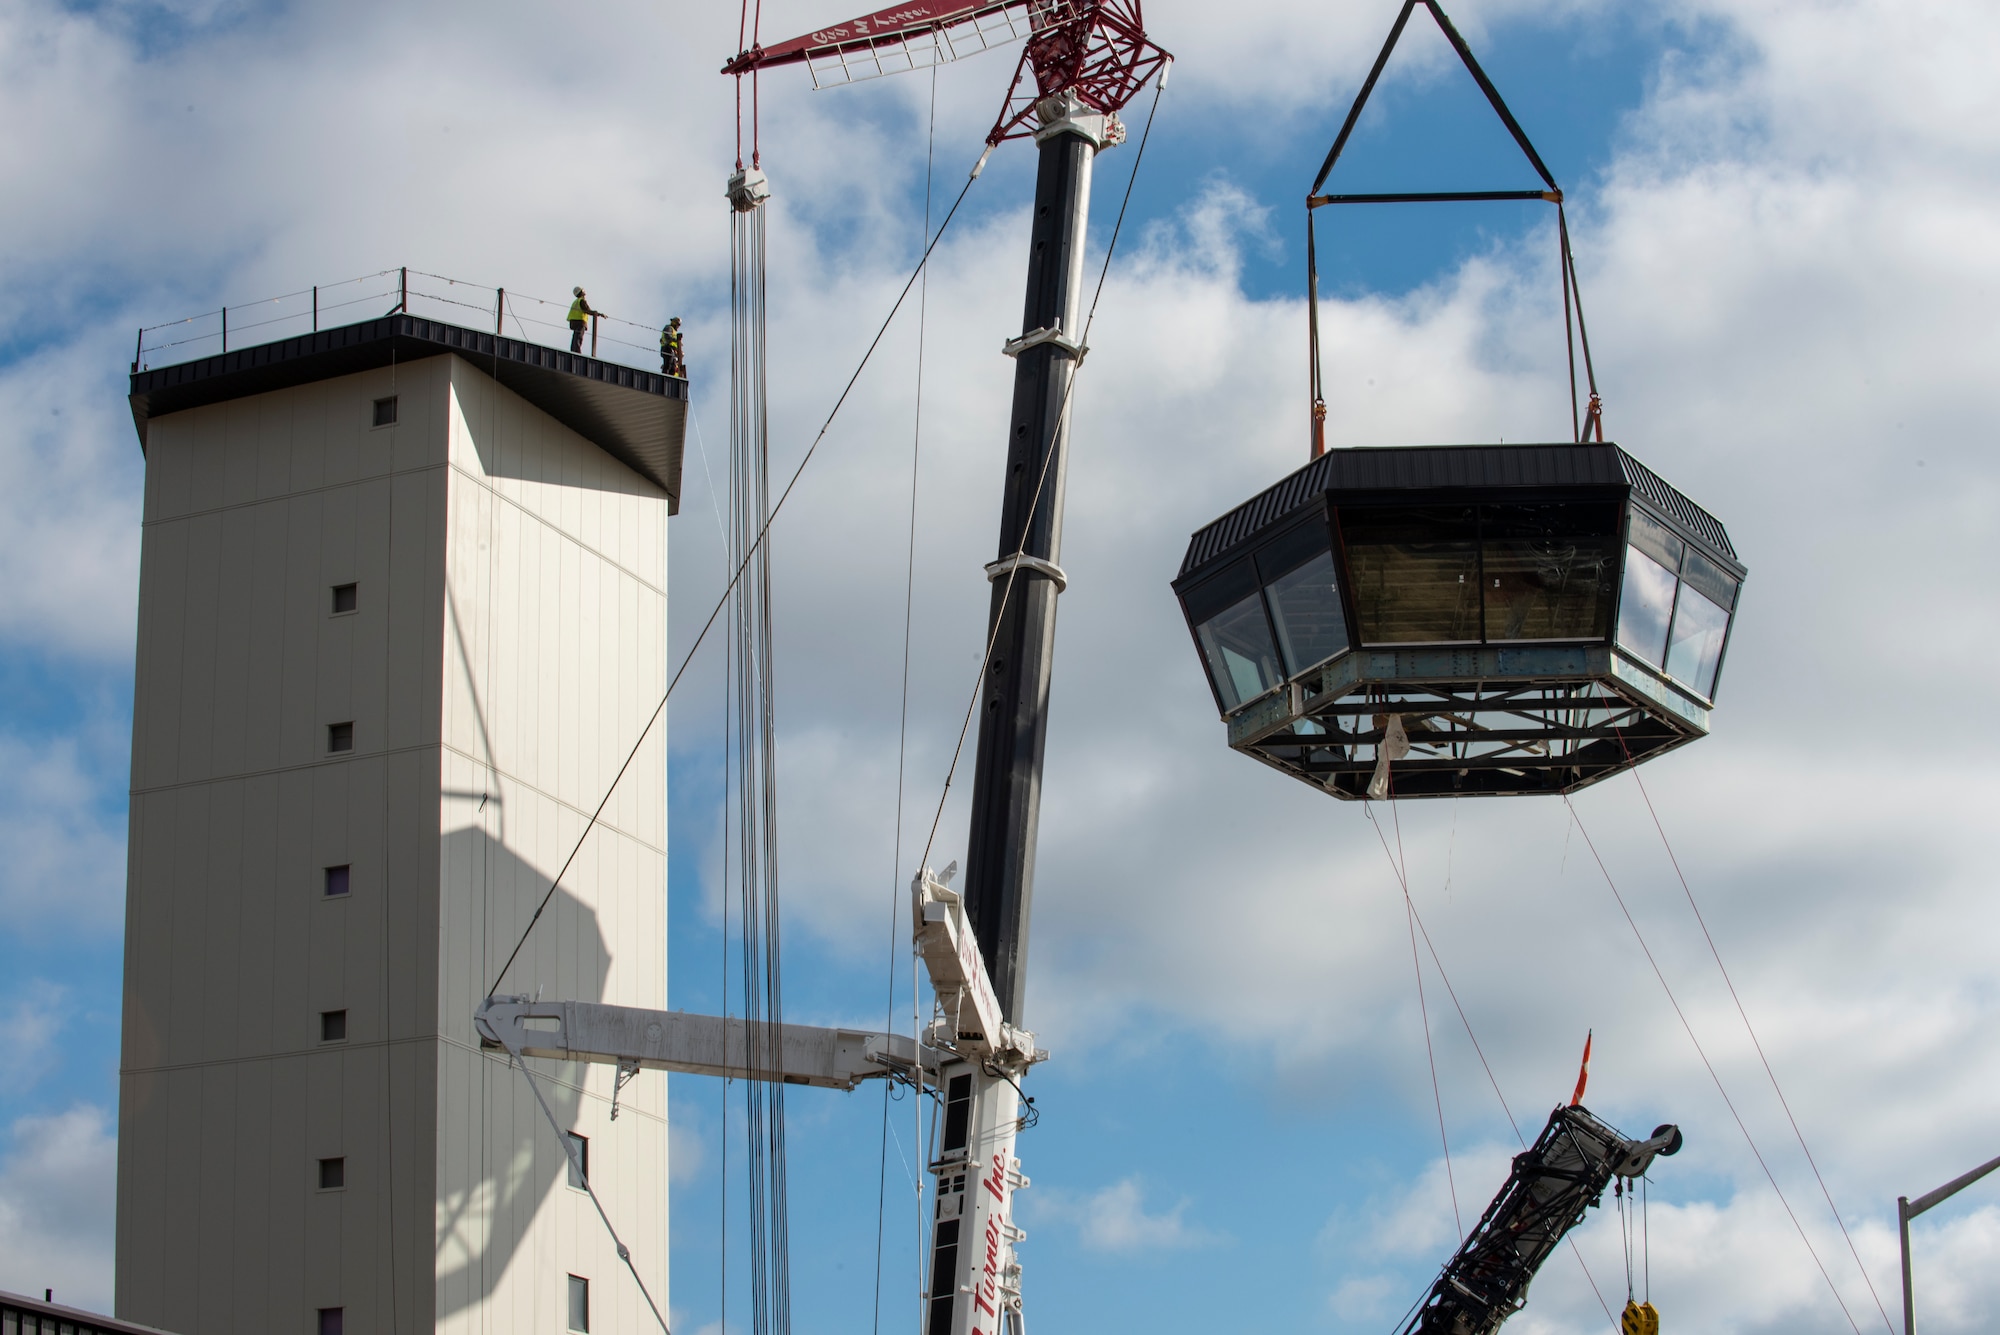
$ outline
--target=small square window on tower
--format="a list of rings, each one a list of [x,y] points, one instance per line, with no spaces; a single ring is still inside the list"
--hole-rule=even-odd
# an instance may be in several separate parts
[[[352,751],[354,746],[354,725],[352,721],[328,724],[327,739],[327,749],[329,753],[339,753]]]
[[[318,1181],[319,1189],[325,1191],[344,1189],[344,1156],[318,1159]]]
[[[374,400],[372,423],[373,427],[381,427],[395,424],[398,419],[398,397],[393,395]]]
[[[358,586],[354,583],[347,583],[333,586],[331,591],[332,597],[332,612],[337,615],[356,611],[358,604]]]
[[[583,1277],[568,1275],[568,1330],[587,1333],[589,1329],[589,1280]]]
[[[567,1184],[571,1189],[584,1190],[589,1171],[588,1156],[588,1138],[574,1132],[565,1132],[568,1148]]]
[[[324,867],[323,893],[327,897],[346,896],[350,891],[350,877],[351,867],[346,864]]]
[[[344,1307],[318,1308],[317,1315],[317,1335],[344,1335]]]
[[[321,1042],[336,1042],[345,1041],[347,1037],[347,1011],[343,1009],[320,1012]]]

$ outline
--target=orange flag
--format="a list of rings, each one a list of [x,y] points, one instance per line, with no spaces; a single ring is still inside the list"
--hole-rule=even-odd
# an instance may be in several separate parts
[[[1579,1075],[1571,1101],[1569,1106],[1576,1106],[1580,1104],[1584,1094],[1589,1074],[1593,1033],[1588,1030]]]

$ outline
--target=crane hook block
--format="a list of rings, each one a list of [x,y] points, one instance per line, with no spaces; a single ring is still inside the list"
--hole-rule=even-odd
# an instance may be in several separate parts
[[[1648,1302],[1643,1304],[1629,1300],[1621,1315],[1621,1330],[1624,1335],[1659,1335],[1659,1317],[1655,1308]]]

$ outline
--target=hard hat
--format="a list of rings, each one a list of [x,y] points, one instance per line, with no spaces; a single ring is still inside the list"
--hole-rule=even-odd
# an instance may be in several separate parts
[[[581,286],[573,287],[573,294],[578,297],[584,296],[584,290]]]
[[[669,324],[672,326],[678,326],[681,322],[681,317],[675,316],[670,318]]]

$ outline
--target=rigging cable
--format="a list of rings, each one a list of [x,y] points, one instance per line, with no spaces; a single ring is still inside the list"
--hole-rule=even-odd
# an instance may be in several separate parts
[[[897,767],[888,952],[888,994],[885,1004],[885,1032],[894,1032],[895,977],[898,960],[896,933],[901,897],[900,855],[904,813],[904,794],[913,614],[914,562],[921,439],[924,357],[926,344],[928,271],[924,265],[920,285],[912,443]],[[892,1080],[884,1080],[880,1156],[878,1167],[878,1214],[876,1242],[873,1329],[879,1335],[884,1226],[886,1215],[886,1160]],[[930,240],[938,68],[934,63],[932,73],[926,167],[924,238]],[[923,1072],[920,1037],[912,1023],[916,1092],[922,1093]],[[916,1201],[921,1256],[922,1177],[915,1173]],[[920,1138],[921,1101],[914,1102]]]
[[[1049,466],[1058,452],[1052,449],[1045,454],[1032,498],[1024,511],[1023,530],[1006,575],[998,603],[991,614],[991,629],[972,688],[919,866],[927,866],[979,696],[984,677],[1020,567],[1018,559],[1025,553],[1025,546],[1048,474]],[[1170,58],[1160,75],[1110,238],[1092,300],[1076,344],[1085,349],[1116,248],[1171,64]],[[1058,433],[1067,421],[1081,360],[1067,379],[1057,415]]]
[[[1457,1198],[1433,1045],[1429,1024],[1414,922],[1414,908],[1409,890],[1406,855],[1391,861],[1406,905],[1406,918],[1416,985],[1439,1132],[1458,1242],[1463,1243],[1465,1235]],[[1364,810],[1380,836],[1380,828],[1370,803]],[[1399,814],[1396,814],[1398,854],[1402,853]]]
[[[1392,871],[1405,886],[1406,900],[1418,931],[1444,985],[1511,1129],[1524,1150],[1528,1146],[1473,1028],[1465,1010],[1457,995],[1428,930],[1408,893],[1406,880],[1379,826],[1370,814],[1370,818]],[[1565,1239],[1608,1319],[1616,1326],[1617,1322],[1572,1236]]]
[[[1741,1020],[1820,1189],[1891,1335],[1895,1335],[1895,1326],[1885,1309],[1844,1221],[1833,1199],[1747,1013],[1683,871],[1641,777],[1635,767],[1632,773],[1688,902]],[[1618,734],[1622,748],[1626,741],[1621,730]]]
[[[613,1242],[618,1256],[626,1265],[664,1335],[671,1335],[671,1329],[652,1297],[632,1258],[629,1247],[620,1238],[604,1209],[577,1154],[574,1142],[556,1120],[525,1060],[509,1049],[510,1064],[521,1072],[558,1141],[563,1146],[566,1160],[571,1170],[575,1172]]]
[[[782,1022],[781,911],[775,753],[775,680],[771,545],[762,539],[770,512],[767,364],[766,212],[761,199],[731,209],[731,551],[742,556],[749,577],[737,583],[730,618],[735,657],[740,935],[746,1039],[744,1094],[753,1335],[790,1335],[790,1306],[785,1091],[780,1079]]]
[[[1584,840],[1683,1028],[1762,1170],[1853,1330],[1859,1335],[1859,1328],[1821,1258],[1794,1211],[1697,1037],[1601,856],[1566,793],[1563,799]]]
[[[1569,344],[1569,307],[1574,302],[1577,338],[1581,345],[1589,393],[1588,405],[1581,426],[1576,428],[1576,441],[1583,444],[1594,432],[1596,443],[1603,443],[1602,404],[1594,374],[1594,365],[1588,341],[1587,329],[1581,305],[1580,281],[1576,275],[1564,205],[1558,200],[1558,230],[1564,279],[1566,348]],[[1576,410],[1575,358],[1572,350],[1570,356],[1570,399],[1574,427]]]
[[[722,710],[719,728],[724,764],[721,788],[721,817],[720,958],[720,1010],[725,1022],[729,1015],[729,895],[730,861],[728,855],[730,821],[731,761],[729,721],[732,698],[732,658],[725,640],[725,659],[722,676]],[[720,1111],[720,1155],[718,1203],[718,1277],[719,1329],[727,1331],[727,1290],[728,1108],[731,1079],[726,1070],[719,1085]],[[729,562],[728,527],[722,515],[696,410],[689,400],[689,421],[694,433],[714,515],[725,569]]]
[[[749,562],[747,556],[735,569],[669,684],[561,868],[486,993],[493,997],[592,830],[652,728],[657,723],[673,693],[718,618],[728,604]],[[788,480],[750,550],[758,550],[831,427],[915,283],[923,263],[919,261],[919,270],[912,272],[806,452]],[[925,253],[925,260],[941,239],[977,174],[967,181]]]

